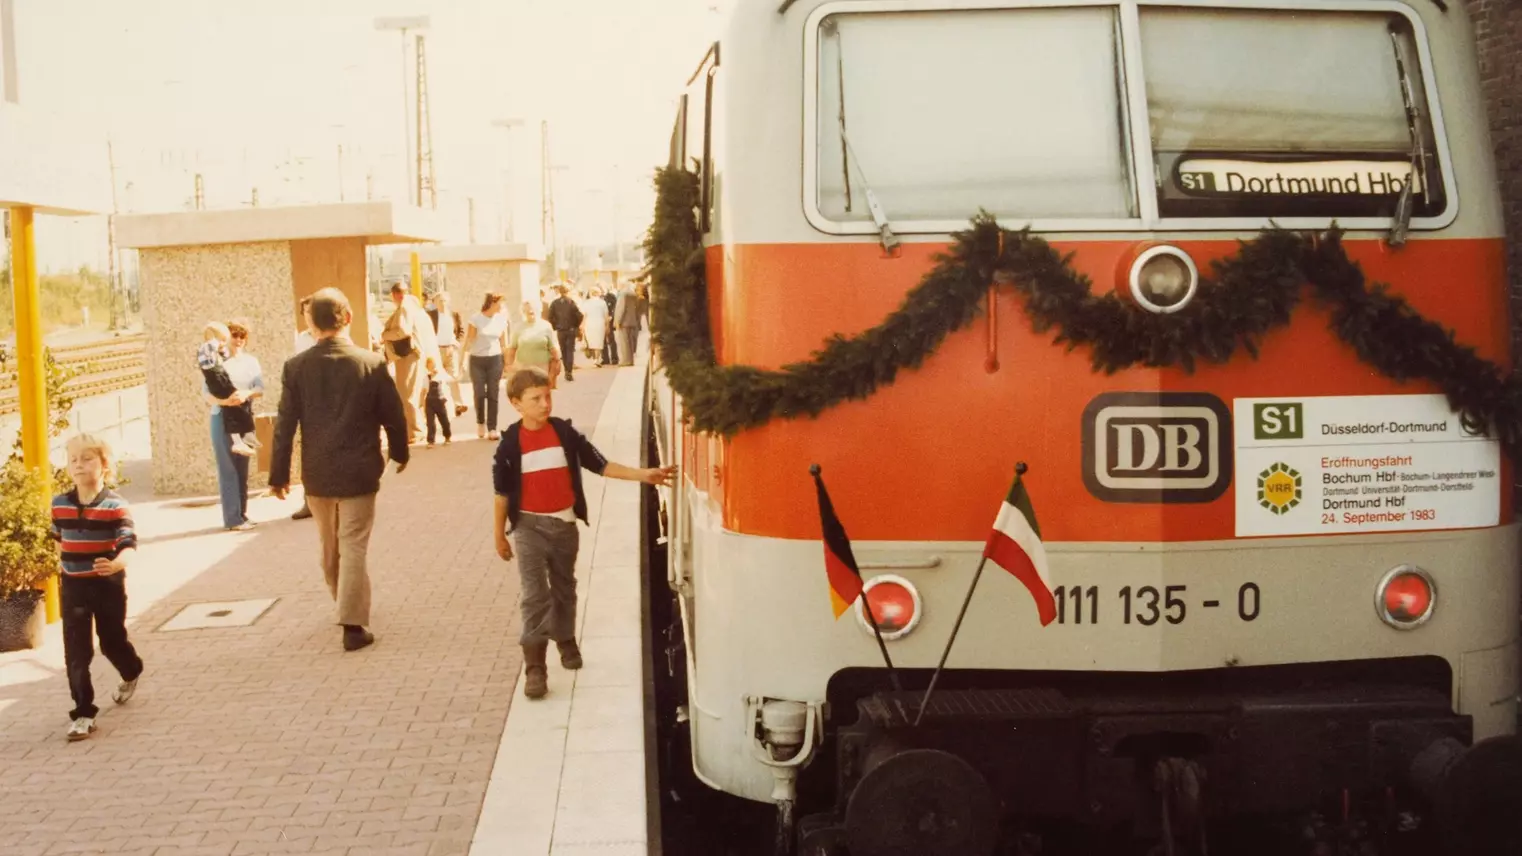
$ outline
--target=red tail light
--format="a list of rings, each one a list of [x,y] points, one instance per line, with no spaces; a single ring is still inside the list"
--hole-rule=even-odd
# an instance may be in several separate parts
[[[862,597],[856,602],[856,615],[858,622],[869,634],[874,631],[864,611],[864,604],[869,605],[884,639],[889,641],[901,638],[913,630],[920,620],[922,609],[920,597],[912,582],[894,575],[884,575],[871,578],[865,583]]]
[[[1412,565],[1403,565],[1389,571],[1381,581],[1376,591],[1376,608],[1381,620],[1392,627],[1402,630],[1414,629],[1430,619],[1435,609],[1436,597],[1436,587],[1432,577],[1425,571]]]

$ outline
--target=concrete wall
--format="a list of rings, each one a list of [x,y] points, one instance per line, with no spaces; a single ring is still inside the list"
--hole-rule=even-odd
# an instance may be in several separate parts
[[[294,287],[292,295],[293,331],[305,326],[299,315],[299,300],[325,287],[338,287],[348,298],[355,318],[350,333],[354,341],[364,347],[370,336],[370,312],[365,249],[367,244],[363,238],[332,238],[295,241],[290,244],[291,266]]]
[[[504,294],[508,310],[515,326],[519,318],[519,309],[525,294],[538,295],[540,287],[539,263],[530,261],[490,261],[486,262],[449,262],[446,268],[446,281],[453,307],[466,321],[480,310],[484,295],[490,290]]]
[[[204,324],[211,320],[238,320],[250,327],[249,351],[262,363],[267,395],[255,404],[256,413],[274,413],[279,403],[281,367],[293,352],[292,252],[285,241],[140,250],[144,326],[148,336],[146,354],[149,406],[152,430],[153,486],[156,493],[178,495],[215,495],[218,485],[208,423],[211,408],[202,396],[202,378],[194,358]],[[251,484],[264,485],[263,477],[251,474]]]

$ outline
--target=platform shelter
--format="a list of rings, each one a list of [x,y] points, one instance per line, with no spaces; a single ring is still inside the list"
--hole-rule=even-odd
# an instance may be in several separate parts
[[[505,244],[478,244],[430,246],[417,249],[420,264],[442,266],[444,273],[442,280],[450,296],[452,308],[467,320],[480,310],[484,296],[488,291],[504,294],[508,311],[516,323],[519,308],[524,299],[541,299],[541,271],[545,256],[543,248],[535,244],[509,243]],[[399,265],[408,264],[410,250],[398,249],[392,252],[392,261]]]
[[[300,330],[299,301],[324,287],[335,286],[347,295],[355,312],[351,336],[361,347],[371,344],[370,303],[366,258],[369,245],[438,241],[445,228],[433,213],[381,200],[374,202],[122,216],[116,224],[119,246],[138,249],[144,324],[149,340],[146,353],[155,492],[163,494],[210,495],[217,490],[215,462],[209,443],[206,403],[194,355],[207,321],[241,319],[250,329],[249,351],[260,360],[266,386],[265,398],[256,405],[256,413],[273,414],[279,405],[282,364],[293,354],[295,334]],[[264,476],[251,474],[251,486],[262,485]]]

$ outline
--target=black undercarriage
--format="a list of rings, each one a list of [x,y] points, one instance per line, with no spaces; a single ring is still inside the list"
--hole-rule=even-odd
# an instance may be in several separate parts
[[[1085,672],[948,672],[921,719],[922,690],[885,691],[879,670],[851,670],[837,675],[830,688],[829,740],[799,782],[799,852],[811,856],[956,856],[1044,852],[1048,842],[1086,841],[1083,852],[1240,853],[1269,842],[1265,830],[1279,826],[1297,849],[1265,849],[1273,853],[1437,853],[1437,808],[1447,773],[1471,742],[1470,721],[1451,712],[1451,673],[1438,657],[1149,674]],[[1257,829],[1245,842],[1225,843],[1249,818]],[[907,675],[905,685],[924,687],[923,676]]]

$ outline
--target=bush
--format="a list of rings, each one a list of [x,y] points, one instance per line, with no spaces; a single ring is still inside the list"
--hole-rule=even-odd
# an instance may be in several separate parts
[[[34,589],[57,571],[59,562],[56,544],[50,533],[50,511],[44,503],[41,475],[25,466],[19,436],[11,452],[0,465],[0,599]],[[74,371],[56,362],[50,350],[45,349],[46,394],[49,406],[48,434],[50,439],[61,436],[69,427],[73,400],[66,388]],[[73,487],[66,468],[52,468],[52,489],[60,492]]]
[[[47,430],[50,441],[63,435],[72,424],[70,416],[74,405],[74,399],[67,386],[81,372],[76,368],[66,366],[56,361],[51,350],[44,347],[45,392],[49,411]],[[62,492],[72,488],[72,480],[65,466],[51,469],[51,486],[57,492]],[[23,453],[23,438],[18,434],[10,452],[11,457],[19,460]],[[13,380],[16,372],[11,372]]]
[[[50,533],[50,512],[41,499],[42,486],[38,474],[28,469],[18,457],[10,457],[0,468],[0,599],[35,588],[57,571],[59,561],[56,544]]]

